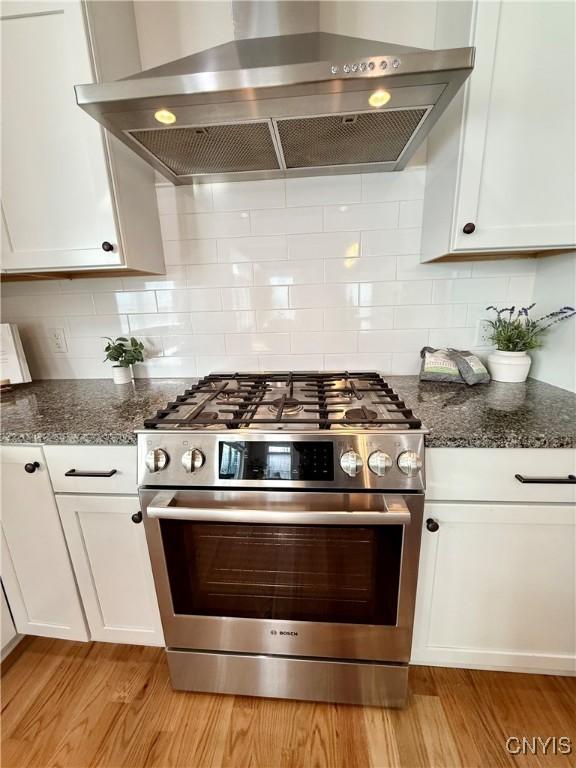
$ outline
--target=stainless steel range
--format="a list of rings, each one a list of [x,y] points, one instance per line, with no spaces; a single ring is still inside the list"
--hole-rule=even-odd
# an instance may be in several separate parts
[[[174,687],[178,689],[402,707],[406,698],[424,497],[424,429],[412,412],[377,373],[320,373],[221,374],[204,377],[149,420],[138,434],[139,491]]]

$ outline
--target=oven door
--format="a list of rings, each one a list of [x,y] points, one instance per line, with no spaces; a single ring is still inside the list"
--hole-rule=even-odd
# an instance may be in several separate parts
[[[166,641],[170,648],[348,659],[409,661],[423,506],[423,494],[393,495],[370,493],[228,490],[186,490],[170,493],[141,489],[142,509]]]

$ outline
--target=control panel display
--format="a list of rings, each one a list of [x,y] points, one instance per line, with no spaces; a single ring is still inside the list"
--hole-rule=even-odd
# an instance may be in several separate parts
[[[297,480],[308,481],[330,481],[334,480],[333,446],[331,442],[301,442],[221,441],[219,445],[219,479],[283,481]]]

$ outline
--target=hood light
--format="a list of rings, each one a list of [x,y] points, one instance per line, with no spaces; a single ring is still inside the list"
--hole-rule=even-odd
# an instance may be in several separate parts
[[[383,106],[389,102],[391,98],[391,94],[385,90],[378,90],[371,94],[368,100],[370,105],[377,108]]]
[[[161,109],[155,112],[154,116],[157,121],[163,124],[169,125],[176,122],[176,117],[173,113],[165,109]]]

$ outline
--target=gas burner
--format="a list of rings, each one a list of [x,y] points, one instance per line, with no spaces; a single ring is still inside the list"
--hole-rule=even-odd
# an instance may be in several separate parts
[[[295,398],[291,397],[287,397],[285,398],[278,398],[272,401],[268,406],[268,410],[273,413],[277,413],[279,409],[283,406],[282,413],[284,415],[293,415],[303,410],[302,404]]]
[[[229,401],[236,398],[240,397],[240,393],[232,390],[224,390],[217,395],[217,399],[221,401]]]
[[[362,406],[362,407],[350,409],[345,412],[344,416],[347,421],[354,422],[365,422],[374,421],[377,417],[377,412]]]
[[[215,421],[219,419],[219,413],[212,411],[203,411],[198,414],[198,418],[202,421]]]

